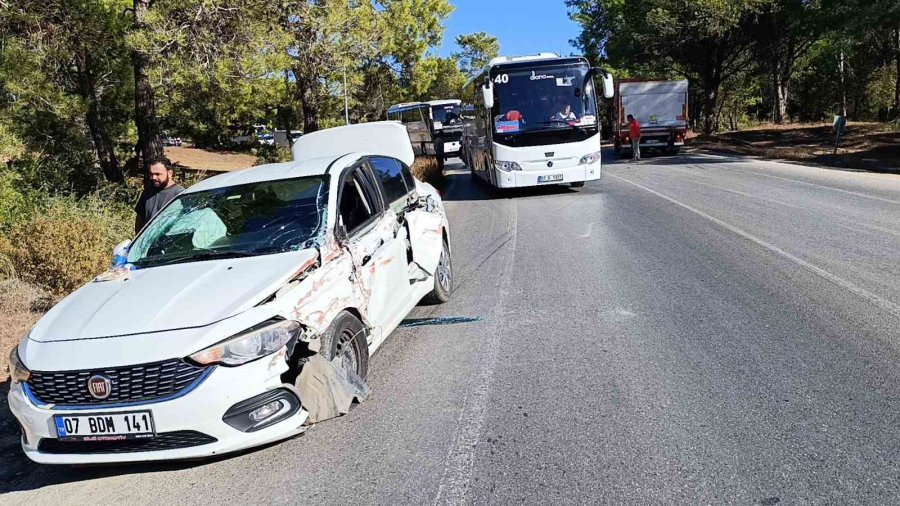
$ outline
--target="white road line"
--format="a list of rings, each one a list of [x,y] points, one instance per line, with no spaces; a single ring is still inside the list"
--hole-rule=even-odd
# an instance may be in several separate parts
[[[735,169],[741,172],[758,175],[761,176],[795,183],[824,189],[856,196],[882,202],[894,204],[900,204],[900,201],[871,195],[855,191],[838,188],[832,186],[808,182],[791,178],[764,173],[759,170],[753,169]],[[736,170],[731,168],[728,170]]]
[[[437,494],[433,502],[434,505],[455,504],[466,504],[477,446],[482,433],[488,398],[498,358],[502,333],[503,303],[509,292],[509,286],[512,279],[516,247],[518,214],[516,201],[512,200],[512,210],[509,217],[508,232],[512,236],[508,243],[509,253],[505,259],[500,281],[498,302],[494,307],[489,321],[491,326],[484,331],[485,341],[482,351],[484,359],[473,385],[469,391],[458,418],[454,440],[447,455]]]
[[[900,306],[819,267],[788,252],[766,241],[740,229],[722,220],[712,216],[689,205],[681,202],[633,181],[616,175],[609,175],[648,192],[711,221],[731,232],[793,262],[826,280],[844,289],[873,304],[894,316],[900,319]]]
[[[588,238],[591,236],[592,230],[594,226],[594,222],[591,222],[588,226],[586,233],[580,235],[579,237],[582,238]]]

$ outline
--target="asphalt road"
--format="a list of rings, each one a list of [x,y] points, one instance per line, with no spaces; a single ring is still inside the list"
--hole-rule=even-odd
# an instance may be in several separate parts
[[[900,501],[900,176],[849,172],[710,155],[684,155],[629,163],[606,159],[603,178],[578,191],[558,186],[503,194],[471,182],[466,171],[452,171],[444,194],[451,220],[457,288],[449,305],[417,308],[410,318],[465,317],[474,321],[400,328],[370,362],[371,399],[345,417],[314,426],[305,436],[244,454],[203,463],[103,468],[38,467],[11,459],[0,466],[19,466],[14,477],[0,484],[0,504],[130,504],[463,503],[731,503],[748,504],[855,503],[886,504]]]

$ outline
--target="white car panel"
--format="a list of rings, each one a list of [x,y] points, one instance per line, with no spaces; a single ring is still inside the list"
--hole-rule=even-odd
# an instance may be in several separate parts
[[[258,303],[255,297],[278,288],[292,275],[296,267],[314,258],[318,252],[309,250],[254,257],[184,263],[128,272],[128,276],[112,281],[96,281],[89,283],[66,298],[39,321],[30,334],[32,340],[45,342],[148,333],[166,330],[205,326],[238,313]]]
[[[317,352],[321,335],[339,313],[345,310],[358,314],[370,333],[369,353],[373,353],[435,283],[431,275],[410,284],[406,239],[412,247],[412,258],[435,270],[442,234],[450,231],[438,192],[429,185],[416,181],[418,194],[430,205],[407,213],[405,220],[414,236],[408,238],[404,220],[389,210],[358,238],[341,245],[334,236],[339,175],[367,153],[357,152],[282,164],[273,164],[211,178],[188,189],[187,193],[253,182],[328,173],[329,192],[321,205],[326,207],[324,231],[311,249],[253,257],[209,260],[146,268],[103,277],[106,281],[89,283],[52,309],[21,343],[17,351],[24,365],[34,371],[71,374],[94,374],[119,367],[129,368],[187,357],[274,318],[294,319],[304,325],[299,340]],[[237,367],[211,366],[191,386],[171,396],[106,405],[55,406],[41,403],[23,383],[11,383],[8,399],[13,413],[24,427],[23,450],[37,462],[82,464],[202,457],[235,451],[282,439],[301,432],[308,413],[303,409],[257,432],[243,432],[223,422],[223,413],[237,404],[278,388],[297,393],[293,385],[284,383],[281,375],[287,368],[287,346],[277,352]],[[151,410],[157,432],[197,431],[215,438],[215,442],[191,447],[131,453],[50,453],[37,451],[40,438],[56,438],[53,415],[74,411],[85,413]],[[371,153],[383,156],[403,155],[411,147],[403,130],[403,146],[391,146],[399,141],[388,135],[384,146],[370,145]],[[341,130],[343,137],[376,132],[361,127]],[[87,387],[79,382],[68,386],[79,390]]]

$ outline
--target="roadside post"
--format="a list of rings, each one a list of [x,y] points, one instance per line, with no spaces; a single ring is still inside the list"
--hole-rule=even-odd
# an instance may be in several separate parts
[[[834,154],[837,154],[838,147],[841,134],[844,133],[846,122],[845,116],[839,115],[834,115],[833,130],[835,137]]]

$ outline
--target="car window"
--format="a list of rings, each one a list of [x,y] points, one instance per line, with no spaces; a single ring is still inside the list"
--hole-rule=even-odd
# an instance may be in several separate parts
[[[155,216],[129,248],[128,261],[138,267],[151,267],[155,265],[191,261],[211,256],[219,257],[257,255],[278,253],[306,248],[323,232],[328,189],[327,176],[260,182],[182,194]]]
[[[340,195],[339,211],[345,229],[350,236],[357,231],[373,217],[378,212],[377,205],[367,191],[365,180],[361,171],[357,168],[345,181]]]
[[[382,184],[387,201],[390,205],[401,200],[405,200],[410,190],[408,183],[404,178],[401,163],[394,159],[382,157],[372,157],[369,161],[373,171]]]
[[[410,192],[416,189],[416,186],[414,178],[409,168],[403,162],[398,162],[400,166],[401,174],[406,185]]]

